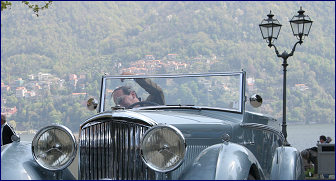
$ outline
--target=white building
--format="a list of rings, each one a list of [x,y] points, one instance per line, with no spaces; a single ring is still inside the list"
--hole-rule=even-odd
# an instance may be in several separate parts
[[[28,90],[24,87],[18,87],[16,90],[16,97],[20,98],[24,97],[27,91]]]
[[[29,76],[28,74],[28,79],[30,80],[34,80],[35,79],[35,75],[34,74],[30,74]]]
[[[40,81],[44,81],[48,80],[51,76],[51,74],[47,73],[40,73],[42,72],[38,73],[38,80]]]

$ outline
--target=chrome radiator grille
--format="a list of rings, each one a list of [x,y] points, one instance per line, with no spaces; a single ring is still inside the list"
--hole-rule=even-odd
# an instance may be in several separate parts
[[[105,120],[106,121],[98,121],[90,123],[82,128],[80,135],[80,147],[79,179],[85,180],[88,179],[103,179],[105,178],[123,180],[130,180],[135,179],[140,180],[155,179],[155,172],[147,168],[142,162],[140,154],[140,141],[144,133],[149,127],[141,124],[118,120],[109,121]]]

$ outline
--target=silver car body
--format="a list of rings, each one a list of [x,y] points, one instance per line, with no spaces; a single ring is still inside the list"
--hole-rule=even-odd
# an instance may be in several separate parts
[[[78,179],[183,179],[190,180],[207,179],[233,180],[256,179],[304,179],[303,167],[301,157],[297,149],[287,146],[283,146],[284,138],[279,129],[279,123],[274,119],[261,114],[245,111],[245,104],[246,100],[245,89],[246,74],[243,72],[196,74],[166,75],[144,76],[103,76],[100,101],[98,114],[84,121],[80,127],[78,147],[79,151],[78,172]],[[239,93],[236,97],[239,106],[232,109],[207,106],[183,105],[166,105],[126,109],[112,106],[112,110],[107,106],[109,86],[106,81],[110,79],[119,80],[123,78],[127,79],[140,78],[162,78],[228,76],[238,76],[239,82]],[[187,151],[183,162],[174,170],[167,173],[162,173],[151,170],[143,163],[139,149],[141,137],[147,130],[156,125],[172,125],[182,132],[185,139]],[[15,142],[2,148],[1,159],[1,179],[74,179],[68,169],[56,172],[46,170],[40,167],[33,158],[31,154],[31,144],[24,142]]]

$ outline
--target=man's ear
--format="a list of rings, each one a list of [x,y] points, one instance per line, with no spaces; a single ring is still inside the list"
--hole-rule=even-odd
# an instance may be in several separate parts
[[[133,91],[129,94],[132,95],[133,100],[135,98],[137,98],[137,96],[135,92],[136,91]]]

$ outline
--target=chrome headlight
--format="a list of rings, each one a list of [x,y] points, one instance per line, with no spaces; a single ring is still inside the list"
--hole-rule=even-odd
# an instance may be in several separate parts
[[[143,137],[141,143],[141,150],[142,158],[145,164],[152,169],[159,172],[168,172],[173,170],[179,166],[182,162],[184,158],[186,151],[186,145],[184,137],[182,133],[178,129],[173,126],[169,125],[159,125],[153,127],[146,132]]]
[[[32,142],[32,153],[34,158],[39,165],[44,168],[52,171],[61,170],[65,168],[71,164],[75,157],[77,148],[76,141],[74,136],[71,131],[67,127],[60,125],[53,125],[44,128],[39,131],[35,136]]]

